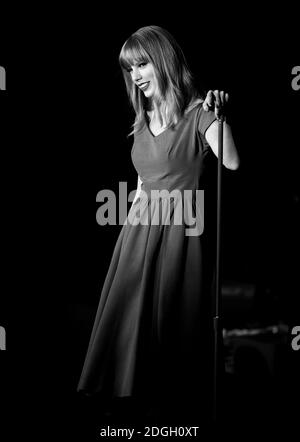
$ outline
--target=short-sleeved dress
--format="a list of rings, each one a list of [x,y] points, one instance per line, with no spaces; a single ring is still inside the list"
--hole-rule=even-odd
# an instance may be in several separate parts
[[[142,193],[130,209],[131,220],[123,225],[115,246],[109,269],[104,283],[78,389],[90,393],[102,393],[111,397],[138,396],[176,397],[185,398],[204,396],[212,379],[212,321],[211,294],[214,254],[214,212],[215,198],[213,182],[215,177],[216,159],[204,137],[205,131],[215,119],[214,112],[204,112],[202,104],[198,104],[183,117],[174,128],[169,128],[157,136],[153,135],[146,121],[142,130],[135,136],[131,154],[133,164],[142,181]],[[204,224],[197,234],[188,232],[189,225],[183,214],[182,223],[174,222],[176,209],[184,204],[185,200],[183,195],[185,190],[191,191],[192,197],[191,207],[195,216],[196,190],[204,190]],[[161,198],[155,191],[163,191]]]

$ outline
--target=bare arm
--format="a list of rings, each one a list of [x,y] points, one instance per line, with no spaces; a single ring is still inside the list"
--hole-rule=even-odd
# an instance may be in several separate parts
[[[232,170],[236,170],[239,166],[240,161],[238,153],[235,144],[232,133],[231,128],[225,119],[224,123],[223,142],[223,165],[227,168]],[[204,111],[207,111],[214,108],[215,115],[218,119],[224,112],[224,106],[225,108],[225,116],[226,114],[226,104],[229,99],[229,95],[223,91],[214,90],[214,91],[210,90],[207,94],[206,98],[203,104]],[[209,127],[205,133],[205,137],[215,155],[218,156],[218,121],[214,121]]]
[[[138,174],[137,188],[136,193],[134,197],[134,199],[131,206],[132,207],[139,196],[141,191],[142,180],[141,179],[139,175]]]
[[[230,126],[224,121],[223,142],[223,165],[227,168],[233,170],[238,169],[239,165],[239,157],[232,134]],[[214,121],[209,127],[205,133],[205,137],[215,155],[218,156],[218,121]]]

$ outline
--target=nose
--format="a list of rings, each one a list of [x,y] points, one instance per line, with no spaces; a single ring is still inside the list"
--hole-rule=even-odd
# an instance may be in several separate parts
[[[133,67],[132,70],[132,80],[136,82],[138,80],[142,78],[139,70],[138,67]]]

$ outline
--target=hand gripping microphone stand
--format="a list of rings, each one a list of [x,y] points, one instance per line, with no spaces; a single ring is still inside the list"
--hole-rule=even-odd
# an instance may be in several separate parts
[[[221,214],[222,192],[222,175],[223,153],[223,137],[224,115],[222,114],[218,119],[218,163],[217,186],[217,236],[216,259],[216,272],[215,291],[214,316],[213,320],[214,330],[214,371],[213,394],[213,416],[214,422],[218,422],[218,414],[220,383],[220,374],[219,370],[220,364],[220,352],[222,333],[220,318],[221,288]]]

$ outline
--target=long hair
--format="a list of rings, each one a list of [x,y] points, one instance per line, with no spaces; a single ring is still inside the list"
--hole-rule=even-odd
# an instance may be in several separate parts
[[[184,114],[188,107],[199,102],[203,101],[195,88],[192,74],[188,66],[182,50],[174,38],[169,32],[162,28],[157,26],[147,26],[139,29],[128,38],[121,49],[119,57],[119,61],[123,74],[129,99],[134,109],[136,115],[131,134],[140,131],[145,123],[145,112],[147,99],[145,98],[143,93],[135,84],[132,80],[129,71],[130,67],[136,63],[150,63],[153,65],[157,79],[162,101],[164,104],[163,110],[167,123],[167,127],[173,127]]]

